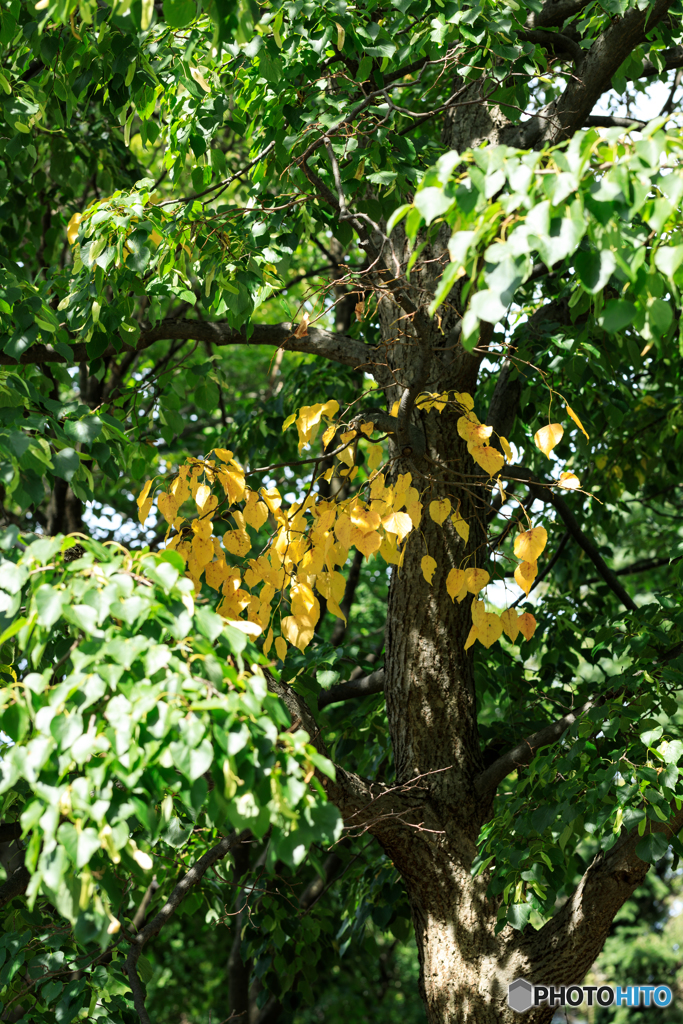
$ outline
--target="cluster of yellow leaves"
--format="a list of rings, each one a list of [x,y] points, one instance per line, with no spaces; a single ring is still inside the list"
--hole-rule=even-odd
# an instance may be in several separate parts
[[[238,621],[256,635],[265,632],[264,653],[274,645],[278,658],[284,660],[289,644],[303,651],[311,641],[321,612],[319,598],[323,597],[331,614],[344,618],[341,608],[346,582],[341,571],[353,546],[369,558],[377,554],[387,563],[402,566],[405,550],[402,543],[420,524],[424,507],[409,473],[401,474],[391,486],[378,470],[384,457],[382,445],[368,443],[366,465],[369,475],[364,498],[359,493],[341,501],[326,500],[313,493],[285,510],[277,488],[253,490],[247,485],[244,470],[229,450],[216,448],[206,460],[190,459],[167,488],[156,497],[157,508],[168,524],[166,548],[175,550],[185,561],[187,573],[199,590],[202,579],[222,595],[218,610],[226,619]],[[445,586],[451,599],[460,602],[472,595],[472,625],[466,648],[478,640],[488,648],[505,633],[513,643],[520,633],[529,640],[537,627],[533,615],[509,609],[500,614],[488,611],[479,596],[490,580],[487,570],[468,566],[450,569]],[[471,395],[446,393],[419,395],[416,405],[424,411],[440,411],[455,400],[461,411],[456,427],[474,461],[493,478],[513,456],[506,438],[497,438],[502,452],[490,445],[493,429],[477,420]],[[333,420],[340,408],[335,400],[302,407],[285,421],[283,429],[296,423],[300,450],[315,441],[322,423],[328,422],[322,438],[325,446],[338,434]],[[517,536],[514,551],[519,561],[514,578],[527,595],[538,572],[537,561],[547,542],[546,530],[539,526]],[[359,436],[369,443],[373,423],[340,434],[336,471],[352,480],[359,468],[354,464]],[[429,518],[440,527],[449,521],[466,544],[471,527],[446,496],[428,503]],[[560,424],[552,424],[538,433],[537,442],[548,455],[563,434]],[[137,500],[140,522],[144,524],[155,500],[151,480],[146,483]],[[259,531],[269,520],[272,536],[266,548],[252,558],[252,531]],[[430,587],[437,568],[436,560],[427,554],[422,559],[422,573]],[[197,508],[190,522],[178,513],[191,498]],[[221,538],[213,533],[216,516],[231,523]],[[579,486],[572,473],[563,473],[565,487]],[[279,635],[274,635],[274,613],[280,611]],[[500,475],[497,484],[505,497]],[[221,500],[213,491],[222,490]]]
[[[314,494],[284,510],[277,488],[253,490],[247,486],[244,471],[230,451],[218,448],[211,453],[217,458],[191,461],[181,468],[168,489],[156,498],[157,507],[169,526],[165,548],[175,550],[184,560],[187,573],[199,590],[201,579],[223,596],[217,611],[228,619],[251,623],[255,634],[266,631],[264,653],[274,644],[278,657],[284,660],[288,643],[303,651],[310,642],[321,612],[317,594],[326,600],[329,612],[344,619],[340,606],[347,582],[340,570],[353,546],[369,557],[377,553],[388,563],[401,565],[403,556],[400,545],[420,522],[423,508],[409,473],[399,476],[393,485],[386,485],[384,474],[376,473],[370,482],[367,500],[355,495],[343,501],[328,501]],[[257,531],[271,518],[272,537],[266,551],[255,557],[247,558],[253,547],[249,528]],[[137,500],[140,522],[144,525],[154,502],[151,480],[147,482]],[[280,635],[275,637],[272,622],[274,601],[280,606],[287,595],[290,614],[280,616]],[[232,523],[221,539],[214,535],[214,519],[219,512],[224,519],[229,511]],[[189,498],[196,504],[197,515],[190,523],[178,513]],[[311,415],[304,414],[303,431],[310,429]],[[211,488],[220,486],[224,494],[220,502]],[[240,565],[228,560],[228,554],[240,560]]]
[[[339,412],[339,403],[335,400],[329,400],[328,402],[316,404],[312,406],[302,406],[297,413],[293,413],[285,419],[282,428],[283,432],[295,422],[299,437],[298,449],[300,453],[304,446],[313,443],[317,436],[320,425],[322,419],[330,420]],[[334,434],[334,429],[331,436]]]

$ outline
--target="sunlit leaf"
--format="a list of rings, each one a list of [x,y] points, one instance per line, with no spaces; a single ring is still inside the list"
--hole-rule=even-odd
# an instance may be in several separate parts
[[[558,423],[553,423],[539,429],[535,434],[534,439],[535,443],[540,450],[549,458],[552,451],[562,439],[564,431],[562,425]]]
[[[514,542],[514,552],[516,556],[523,561],[528,562],[536,562],[538,558],[545,548],[547,543],[547,532],[544,527],[536,527],[517,535]]]

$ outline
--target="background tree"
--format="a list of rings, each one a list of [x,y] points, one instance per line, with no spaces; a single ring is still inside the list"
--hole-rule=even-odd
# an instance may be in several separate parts
[[[683,57],[680,3],[489,2],[225,4],[9,0],[2,9],[0,450],[2,454],[2,780],[4,1019],[35,1021],[189,1019],[303,1019],[333,975],[339,992],[399,1007],[391,978],[413,927],[422,1000],[429,1022],[508,1022],[507,984],[516,977],[563,984],[582,980],[651,865],[681,850],[679,549],[681,141],[675,118]],[[654,122],[592,112],[609,89],[627,113],[660,80],[668,96]],[[547,1006],[526,1019],[550,1021]]]

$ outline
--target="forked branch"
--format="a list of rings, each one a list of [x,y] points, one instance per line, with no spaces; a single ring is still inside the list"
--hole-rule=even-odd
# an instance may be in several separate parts
[[[174,888],[168,900],[152,920],[133,937],[126,962],[126,969],[133,996],[135,1008],[141,1024],[152,1024],[146,1009],[144,988],[137,972],[137,963],[143,947],[151,938],[157,935],[195,885],[200,882],[207,870],[224,857],[237,845],[243,841],[241,836],[225,837],[215,846],[206,852],[188,871]]]

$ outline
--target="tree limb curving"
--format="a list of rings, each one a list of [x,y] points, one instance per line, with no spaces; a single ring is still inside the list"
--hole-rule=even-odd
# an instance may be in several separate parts
[[[519,744],[499,758],[475,779],[474,786],[479,797],[491,796],[499,784],[512,772],[531,763],[536,753],[541,747],[550,745],[560,738],[567,729],[593,706],[593,702],[588,702],[581,707],[544,727],[523,740]]]
[[[252,333],[248,337],[246,328],[237,330],[222,322],[211,322],[178,318],[169,318],[143,330],[135,344],[119,350],[110,345],[100,358],[105,360],[122,354],[142,352],[157,341],[182,339],[208,342],[219,347],[238,345],[272,346],[290,351],[316,355],[356,368],[372,365],[373,350],[359,340],[318,328],[310,328],[301,338],[294,335],[296,325],[289,323],[252,325]],[[50,345],[37,344],[31,347],[17,359],[0,352],[0,365],[26,365],[56,362],[64,363],[71,362]],[[85,343],[79,342],[71,346],[74,362],[88,361],[90,357]]]
[[[337,684],[322,692],[318,698],[318,709],[321,710],[331,704],[356,698],[373,695],[384,691],[384,669],[382,668],[368,675]]]

